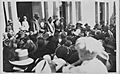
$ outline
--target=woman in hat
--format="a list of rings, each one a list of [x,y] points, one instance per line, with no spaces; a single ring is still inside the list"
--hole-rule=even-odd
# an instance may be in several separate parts
[[[91,37],[82,37],[78,39],[77,40],[75,45],[75,49],[77,50],[79,58],[79,62],[81,62],[83,63],[79,66],[68,65],[68,66],[62,68],[64,69],[62,69],[64,73],[81,73],[96,74],[108,74],[107,68],[106,67],[101,61],[96,58],[97,55],[99,55],[103,58],[107,59],[107,60],[109,59],[108,55],[104,50],[104,48],[101,43],[97,40]]]

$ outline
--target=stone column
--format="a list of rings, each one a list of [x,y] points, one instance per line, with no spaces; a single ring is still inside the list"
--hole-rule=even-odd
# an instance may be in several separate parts
[[[60,11],[59,7],[61,4],[61,2],[60,1],[56,1],[56,6],[55,4],[56,8],[55,11],[56,9],[56,14],[58,17],[59,19],[60,17]]]
[[[5,32],[6,23],[5,25],[5,18],[3,5],[3,1],[0,1],[0,25],[1,23],[0,28],[0,35],[1,33],[0,37],[1,36],[3,35],[1,34]],[[2,37],[0,38],[1,39],[2,39]],[[0,40],[1,41],[3,40]]]
[[[7,20],[9,20],[9,15],[8,6],[8,2],[7,1],[3,1],[5,2],[5,8]]]
[[[106,3],[107,10],[106,8],[107,16],[106,17],[108,18],[106,18],[108,25],[109,23],[109,2]]]
[[[107,5],[105,1],[105,17],[104,15],[105,19],[105,26],[107,23]]]
[[[98,2],[97,6],[98,4],[98,24],[100,24],[100,2]]]
[[[3,1],[0,1],[0,25],[1,23],[0,28],[0,58],[1,56],[0,61],[1,61],[0,66],[0,70],[2,74],[3,72],[3,34],[5,31],[5,24],[6,26],[5,21],[4,12],[3,5]]]
[[[42,17],[44,20],[45,17],[45,15],[44,12],[45,14],[44,9],[44,1],[41,1],[42,13]]]
[[[79,6],[78,2],[75,2],[75,6],[76,12],[76,21],[78,21],[79,15],[78,16],[79,12],[78,14],[79,9],[78,11]]]
[[[11,6],[12,16],[13,24],[13,28],[14,32],[16,32],[16,28],[18,23],[17,10],[16,5],[16,1],[11,1]]]
[[[48,1],[48,18],[53,16],[53,1]]]
[[[70,2],[67,2],[67,5],[66,10],[67,8],[66,15],[66,24],[69,24],[70,22]]]
[[[76,12],[75,1],[72,1],[72,24],[75,25],[76,21]]]

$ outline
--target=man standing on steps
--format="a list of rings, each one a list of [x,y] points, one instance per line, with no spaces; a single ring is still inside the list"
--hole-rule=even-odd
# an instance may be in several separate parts
[[[35,31],[39,32],[40,30],[39,21],[38,23],[39,18],[39,15],[38,14],[34,14],[34,18],[32,22],[32,27],[34,28],[32,28],[35,33]]]

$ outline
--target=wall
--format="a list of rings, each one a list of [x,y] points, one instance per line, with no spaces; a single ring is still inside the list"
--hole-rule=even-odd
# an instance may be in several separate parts
[[[91,26],[92,29],[95,24],[95,1],[93,0],[82,0],[81,3],[81,19],[84,24],[87,23]]]
[[[1,74],[3,71],[3,54],[2,56],[3,52],[3,47],[1,46],[3,46],[2,42],[3,38],[3,34],[5,31],[5,20],[3,7],[3,3],[4,2],[0,1],[0,25],[1,23],[0,28],[0,70]]]
[[[32,2],[32,7],[33,17],[35,13],[36,15],[36,13],[39,14],[41,20],[43,18],[42,13],[42,9],[41,2]]]

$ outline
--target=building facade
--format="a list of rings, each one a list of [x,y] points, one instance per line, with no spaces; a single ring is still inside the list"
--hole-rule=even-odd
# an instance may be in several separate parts
[[[110,24],[111,20],[111,18],[115,17],[116,0],[85,0],[69,1],[63,1],[57,0],[59,1],[28,1],[30,2],[26,1],[22,2],[23,1],[3,1],[3,4],[5,16],[6,20],[10,20],[9,19],[13,20],[14,26],[12,27],[15,27],[16,26],[18,17],[23,17],[24,15],[28,17],[28,21],[32,19],[34,14],[37,13],[40,15],[40,19],[45,19],[43,18],[47,19],[51,16],[53,16],[53,17],[57,15],[60,19],[60,17],[64,17],[65,21],[67,25],[70,24],[76,25],[75,24],[76,22],[81,21],[83,22],[83,24],[87,23],[93,28],[95,24],[99,24],[104,23],[105,25]]]

